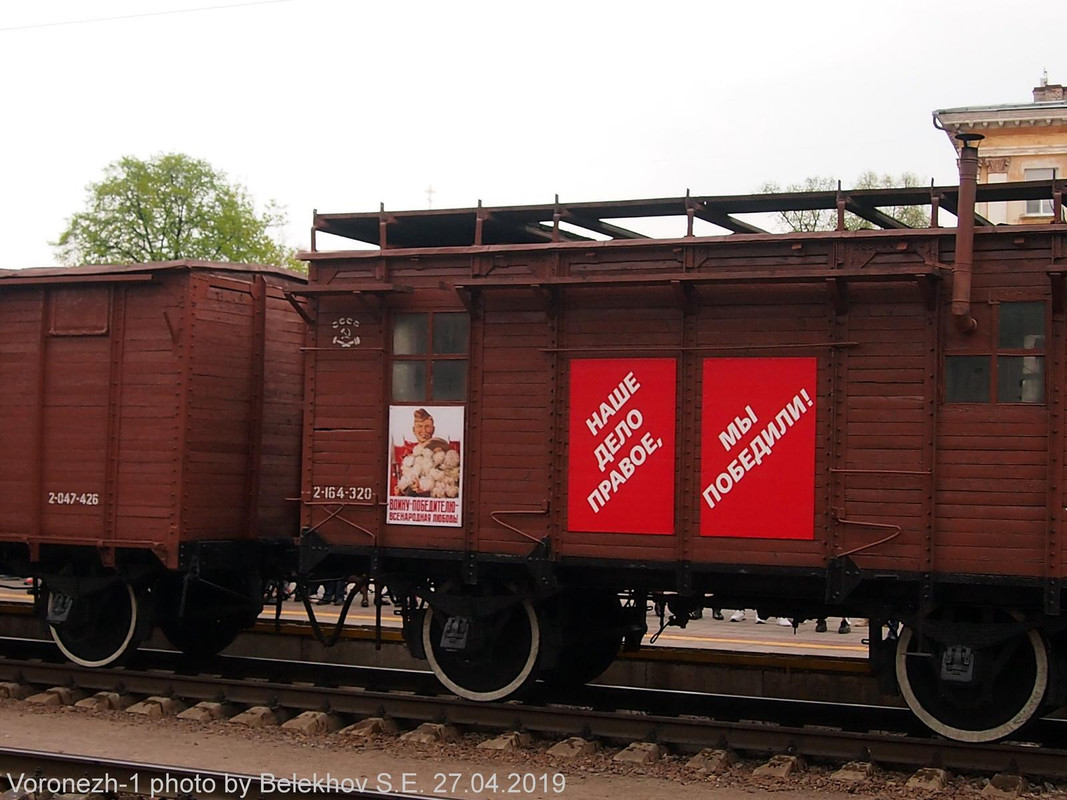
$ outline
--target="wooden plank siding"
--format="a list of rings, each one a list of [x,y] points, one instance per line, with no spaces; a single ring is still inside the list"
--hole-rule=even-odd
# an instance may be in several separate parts
[[[193,540],[293,536],[297,530],[294,497],[299,466],[300,351],[303,324],[280,290],[301,281],[268,271],[264,299],[269,295],[265,339],[269,365],[257,373],[263,376],[261,447],[252,447],[253,364],[252,287],[258,273],[240,265],[175,262],[157,265],[49,270],[35,284],[33,269],[17,274],[19,285],[0,284],[0,415],[6,424],[0,460],[0,540],[28,542],[33,553],[43,543],[66,543],[101,547],[106,564],[115,547],[150,548],[169,566],[177,566],[179,543]],[[249,453],[256,454],[259,520],[250,520]],[[75,502],[57,502],[57,495],[76,494]]]
[[[552,455],[547,445],[553,438],[554,417],[550,404],[553,367],[549,319],[543,308],[531,307],[532,298],[497,295],[486,297],[482,317],[477,323],[483,327],[482,362],[483,387],[480,410],[483,432],[480,457],[483,467],[477,479],[480,502],[476,510],[477,548],[482,551],[515,554],[529,553],[534,542],[500,523],[501,521],[538,540],[549,534],[549,510],[552,499]]]
[[[429,249],[315,255],[312,286],[378,281],[412,290],[375,299],[325,295],[313,301],[317,321],[308,341],[305,503],[316,485],[370,485],[376,502],[343,512],[364,531],[330,517],[337,505],[305,505],[303,521],[332,542],[523,555],[547,535],[557,557],[668,563],[683,558],[695,564],[822,568],[834,555],[849,554],[862,569],[883,572],[1063,577],[1066,556],[1057,521],[1050,529],[1049,508],[1067,504],[1063,436],[1051,438],[1047,404],[944,404],[944,353],[996,351],[990,337],[993,303],[1017,300],[1050,301],[1049,265],[1063,266],[1063,232],[1017,232],[993,228],[976,233],[973,309],[979,332],[965,337],[951,324],[951,270],[930,273],[930,264],[952,264],[954,244],[952,231],[862,232],[815,238],[651,241],[460,248],[436,255]],[[675,535],[570,532],[566,517],[570,363],[585,358],[669,358],[677,360],[676,480],[695,487],[700,468],[701,433],[704,358],[808,357],[816,360],[814,540],[700,536],[700,491],[676,492]],[[477,471],[464,473],[465,487],[478,498],[464,518],[464,530],[384,525],[391,315],[400,311],[460,309],[472,307],[472,374],[478,379],[466,408],[468,430],[476,430]],[[361,349],[327,348],[332,317],[359,313]],[[688,290],[662,276],[716,277],[761,271],[796,278],[762,282],[698,281]],[[805,270],[846,269],[859,279],[803,280]],[[1059,498],[1050,498],[1049,446],[1055,448]],[[902,270],[883,281],[863,280],[862,271]],[[661,277],[639,288],[610,278]],[[572,277],[600,281],[586,285],[561,284]],[[451,287],[472,282],[463,298]]]
[[[355,296],[320,297],[315,304],[315,324],[309,332],[306,356],[310,380],[305,381],[307,416],[304,445],[307,454],[301,489],[303,525],[339,543],[366,545],[381,540],[384,513],[380,505],[386,496],[384,456],[386,434],[382,407],[385,400],[383,350],[385,344],[382,310]],[[315,491],[331,487],[371,488],[372,500],[329,502]],[[334,325],[339,319],[353,319],[359,323],[353,330],[360,344],[345,348],[332,343],[338,332]]]

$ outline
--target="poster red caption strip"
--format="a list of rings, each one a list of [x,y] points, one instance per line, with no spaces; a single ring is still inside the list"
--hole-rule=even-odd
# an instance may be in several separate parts
[[[814,539],[814,507],[816,358],[713,358],[704,360],[701,474],[702,491],[700,529],[701,536],[789,539]]]
[[[658,534],[674,534],[676,375],[675,359],[576,359],[571,362],[568,495],[568,528],[575,531]]]

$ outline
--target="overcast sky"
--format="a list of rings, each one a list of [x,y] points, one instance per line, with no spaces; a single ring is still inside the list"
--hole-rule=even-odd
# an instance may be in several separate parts
[[[916,173],[925,181],[956,182],[955,154],[946,136],[931,125],[932,109],[1029,101],[1046,67],[1050,83],[1067,83],[1067,2],[1015,11],[1001,2],[657,2],[394,2],[187,0],[41,0],[0,5],[0,231],[0,269],[53,264],[52,247],[69,216],[85,207],[86,189],[118,157],[180,152],[206,160],[246,187],[260,204],[272,198],[287,209],[289,223],[282,237],[292,247],[307,248],[312,213],[425,208],[430,186],[434,208],[488,205],[581,201],[751,192],[771,179],[785,185],[813,175],[840,177],[847,187],[863,170]]]

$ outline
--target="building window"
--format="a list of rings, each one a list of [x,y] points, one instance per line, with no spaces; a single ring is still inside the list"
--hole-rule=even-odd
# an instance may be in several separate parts
[[[1052,199],[1026,200],[1026,215],[1051,215],[1053,211]],[[1024,179],[1027,181],[1053,181],[1056,176],[1056,172],[1055,168],[1034,168],[1024,170]]]
[[[462,312],[396,313],[393,318],[392,400],[397,403],[439,401],[460,401],[465,400],[469,344],[469,314]]]
[[[1041,302],[1001,302],[992,316],[994,329],[991,341],[996,345],[992,353],[945,355],[945,403],[1007,403],[1040,404],[1045,402],[1045,304]]]

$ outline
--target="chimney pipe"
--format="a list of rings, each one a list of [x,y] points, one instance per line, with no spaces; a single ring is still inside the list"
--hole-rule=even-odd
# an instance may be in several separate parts
[[[957,226],[951,310],[957,330],[966,335],[973,334],[977,329],[977,322],[971,314],[971,293],[975,223],[974,218],[978,165],[977,144],[984,136],[974,133],[962,133],[955,136],[962,143],[959,162],[959,195],[957,213],[958,219]]]

